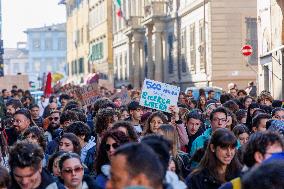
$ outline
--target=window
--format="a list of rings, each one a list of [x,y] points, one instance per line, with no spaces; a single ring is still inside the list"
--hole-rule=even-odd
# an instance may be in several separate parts
[[[80,58],[79,61],[79,74],[84,73],[84,58]]]
[[[105,10],[106,6],[106,1],[99,1],[99,2],[95,4],[90,12],[89,16],[90,14],[89,20],[90,28],[93,29],[93,28],[107,19],[106,13],[107,11]],[[114,4],[113,6],[115,6]]]
[[[40,50],[41,46],[40,41],[40,39],[33,39],[32,46],[34,51],[35,50]]]
[[[190,27],[190,58],[191,72],[195,73],[196,69],[196,50],[195,35],[195,24],[191,24]]]
[[[33,67],[32,72],[40,72],[41,66],[40,68],[41,64],[41,60],[37,58],[36,58],[34,59],[33,60],[34,69]]]
[[[45,50],[53,50],[53,48],[52,45],[53,47],[52,38],[48,38],[46,39],[45,40]]]
[[[257,29],[257,19],[255,18],[246,18],[247,37],[246,42],[247,44],[251,45],[253,49],[253,53],[251,57],[250,55],[248,58],[248,63],[256,65],[258,61],[258,46]]]
[[[92,52],[91,57],[91,61],[99,60],[103,58],[103,42],[101,42],[93,45],[91,50]]]
[[[184,28],[183,30],[182,28],[181,35],[181,61],[180,59],[181,63],[181,71],[184,73],[188,72],[187,71],[187,66],[186,51],[186,28]]]
[[[173,74],[174,65],[173,62],[173,35],[171,32],[168,36],[168,44],[169,50],[168,54],[169,52],[168,65],[168,72],[169,74]]]
[[[53,60],[52,58],[51,58],[46,58],[45,60],[46,70],[51,71],[57,71],[54,69]]]
[[[75,69],[76,69],[75,66],[76,68],[75,61],[72,61],[71,65],[72,69],[71,67],[72,71],[72,75],[75,75],[76,74]]]
[[[78,63],[80,61],[76,60],[75,61],[74,65],[75,63],[75,67],[73,68],[75,68],[74,72],[76,73],[74,74],[78,74],[78,66],[79,68]]]
[[[203,19],[199,21],[199,40],[200,44],[199,48],[200,60],[200,68],[201,72],[205,72],[205,45],[204,34],[205,36],[204,31],[205,33],[204,26],[204,19]]]
[[[64,58],[58,58],[57,61],[56,70],[57,70],[61,72],[65,72],[66,70],[66,59]]]
[[[58,50],[66,50],[66,38],[59,38],[58,41]]]
[[[112,14],[113,18],[113,31],[116,32],[117,32],[118,28],[117,30],[117,20],[116,11],[116,7],[115,6],[117,5],[113,4],[112,9],[114,10],[112,12],[113,16]]]
[[[81,39],[80,41],[83,45],[84,41],[84,28],[82,26],[81,31]]]
[[[120,55],[120,62],[119,63],[120,65],[119,74],[120,72],[119,76],[119,80],[123,80],[123,64],[122,55]]]
[[[71,64],[67,63],[65,73],[66,71],[67,76],[69,76],[70,72],[69,65]]]
[[[115,59],[114,72],[114,79],[117,80],[118,80],[118,58],[116,55]]]

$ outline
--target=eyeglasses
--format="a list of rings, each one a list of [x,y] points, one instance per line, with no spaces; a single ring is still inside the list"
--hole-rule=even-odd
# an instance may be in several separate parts
[[[13,119],[12,122],[13,124],[17,124],[17,125],[23,122],[20,120]]]
[[[66,174],[72,174],[74,172],[77,174],[82,172],[83,171],[83,167],[77,167],[73,169],[69,168],[71,169],[67,168],[69,169],[63,169],[62,172]]]
[[[55,120],[56,121],[57,121],[61,118],[57,117],[49,117],[49,121]]]
[[[115,149],[119,147],[119,144],[115,143],[111,144],[110,146],[110,144],[106,144],[106,149],[108,152],[109,150],[110,152],[111,146]]]
[[[218,118],[213,118],[213,121],[216,122],[221,122],[219,121],[223,122],[227,122],[227,119],[225,118],[220,118],[222,119]]]

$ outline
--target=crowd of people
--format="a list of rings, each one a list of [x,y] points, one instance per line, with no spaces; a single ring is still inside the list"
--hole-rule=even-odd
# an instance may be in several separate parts
[[[238,89],[236,84],[229,85],[229,91],[225,92],[217,100],[214,89],[206,92],[200,88],[198,99],[193,96],[193,91],[180,92],[177,106],[170,106],[168,112],[163,112],[141,106],[139,102],[140,96],[140,91],[129,88],[122,88],[127,91],[131,100],[124,104],[120,96],[110,97],[112,92],[102,88],[99,98],[92,104],[83,107],[79,101],[70,94],[51,95],[49,98],[42,96],[39,102],[35,102],[29,91],[24,91],[14,86],[12,90],[3,89],[0,99],[0,116],[1,120],[0,135],[0,189],[7,189],[140,189],[245,189],[284,188],[284,144],[283,140],[284,128],[284,110],[281,100],[275,100],[268,91],[262,91],[257,97],[255,92]]]

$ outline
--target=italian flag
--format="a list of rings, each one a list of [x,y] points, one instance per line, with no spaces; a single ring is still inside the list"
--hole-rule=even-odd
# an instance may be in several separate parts
[[[116,13],[118,17],[122,18],[123,16],[121,6],[121,0],[114,0],[117,7],[117,12]]]

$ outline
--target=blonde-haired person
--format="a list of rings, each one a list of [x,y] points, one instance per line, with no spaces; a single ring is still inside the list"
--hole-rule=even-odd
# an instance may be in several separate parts
[[[189,158],[188,154],[180,150],[180,144],[178,136],[178,133],[175,127],[169,124],[162,124],[159,128],[157,133],[163,136],[172,143],[172,148],[170,154],[171,152],[172,159],[176,164],[176,171],[175,171],[178,176],[184,179],[189,173],[190,158]]]

